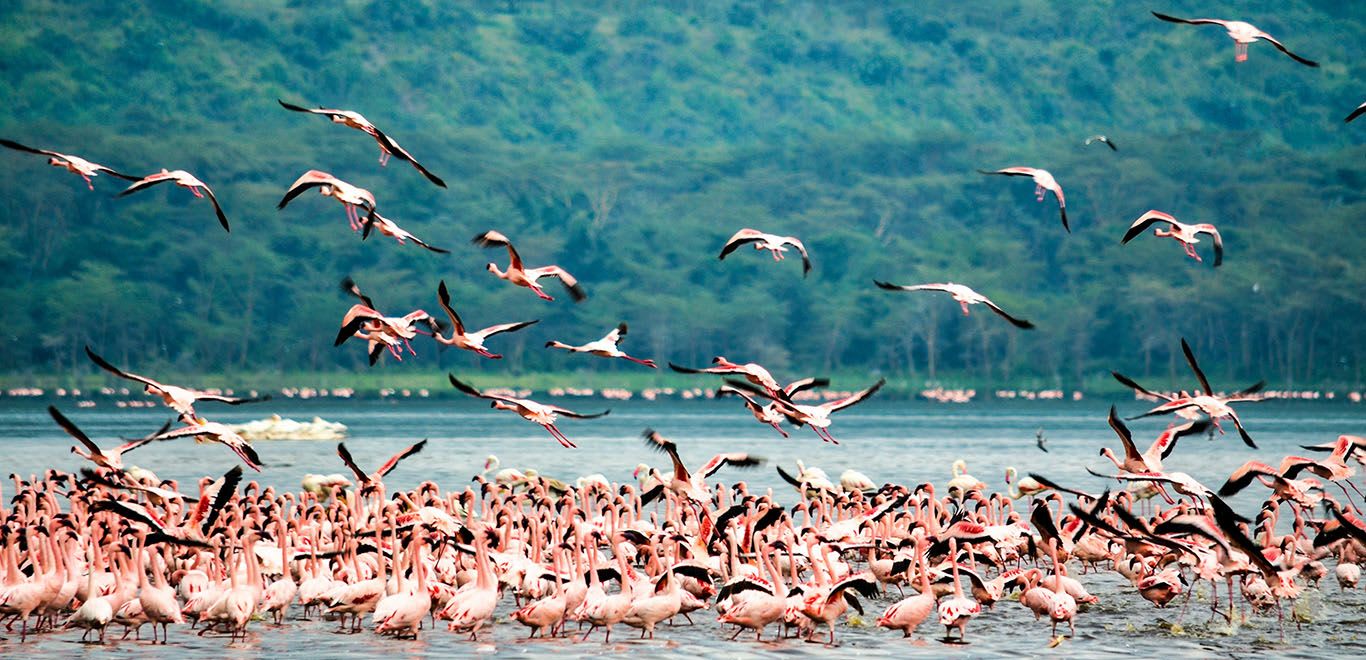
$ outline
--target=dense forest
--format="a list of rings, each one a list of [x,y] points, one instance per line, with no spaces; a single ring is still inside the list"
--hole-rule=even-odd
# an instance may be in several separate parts
[[[541,348],[549,338],[583,344],[626,320],[632,354],[700,366],[716,354],[764,364],[781,376],[838,373],[851,388],[879,373],[917,387],[929,382],[1098,388],[1112,369],[1187,382],[1177,342],[1188,337],[1216,385],[1361,386],[1366,357],[1366,121],[1342,122],[1366,97],[1366,2],[1163,2],[1153,6],[1100,0],[848,3],[809,1],[507,2],[70,2],[18,0],[0,5],[0,137],[81,156],[134,175],[185,168],[213,187],[234,228],[225,235],[207,204],[174,185],[116,199],[125,182],[100,176],[92,193],[79,178],[16,150],[0,152],[0,304],[4,317],[0,372],[13,383],[94,373],[80,348],[89,343],[115,362],[149,373],[249,375],[261,382],[317,372],[336,382],[452,369],[491,382],[586,371],[640,381],[672,375]],[[331,346],[349,299],[337,287],[346,274],[395,316],[420,307],[437,314],[436,287],[443,278],[471,326],[540,318],[533,328],[489,340],[502,362],[417,342],[418,357],[368,368],[360,345]],[[341,205],[310,193],[277,212],[275,205],[294,178],[315,167],[375,192],[381,212],[450,255],[349,232]],[[507,255],[468,244],[487,228],[508,234],[531,266],[558,263],[577,275],[591,298],[576,306],[552,283],[553,304],[491,277],[484,266]],[[1149,208],[1220,226],[1226,251],[1222,267],[1192,261],[1170,238],[1118,243],[1129,223]],[[401,160],[380,168],[375,141],[357,131],[281,109],[276,101],[359,110],[450,185],[438,189]],[[1259,42],[1241,64],[1222,29],[1161,23],[1149,11],[1248,20],[1322,67],[1308,68]],[[979,306],[966,318],[946,295],[879,291],[872,280],[966,283],[1038,327],[1021,332]],[[718,262],[721,244],[741,226],[801,237],[810,250],[814,271],[746,249]],[[1052,196],[1037,204],[1028,179],[982,176],[975,171],[1017,165],[1048,168],[1065,188],[1072,233],[1063,232]],[[1119,150],[1084,140],[1106,134]]]

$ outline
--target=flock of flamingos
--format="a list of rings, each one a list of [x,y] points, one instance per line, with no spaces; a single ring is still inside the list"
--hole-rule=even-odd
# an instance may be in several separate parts
[[[244,485],[242,466],[183,485],[126,464],[126,454],[148,443],[190,437],[227,446],[253,471],[265,466],[252,445],[226,425],[205,420],[195,408],[208,401],[237,405],[250,401],[167,384],[113,365],[87,346],[90,361],[117,377],[138,382],[175,412],[183,424],[119,445],[95,442],[53,406],[52,418],[80,444],[71,450],[90,465],[12,479],[15,492],[0,500],[0,617],[20,638],[78,628],[103,643],[111,623],[166,644],[171,624],[240,638],[286,627],[292,617],[334,616],[345,631],[414,637],[439,624],[474,639],[487,632],[501,606],[516,601],[510,617],[534,635],[610,635],[622,623],[652,638],[659,624],[710,610],[731,640],[747,631],[835,641],[841,619],[871,599],[891,599],[875,623],[909,637],[930,617],[946,629],[945,641],[963,642],[973,621],[995,605],[1029,608],[1056,645],[1060,628],[1072,633],[1092,597],[1080,576],[1093,568],[1122,574],[1141,598],[1160,608],[1180,599],[1183,613],[1197,582],[1209,582],[1211,615],[1233,622],[1276,612],[1332,569],[1342,588],[1355,587],[1366,552],[1366,526],[1359,517],[1356,465],[1366,461],[1366,438],[1346,435],[1275,463],[1249,461],[1214,488],[1166,467],[1182,437],[1234,428],[1244,443],[1257,446],[1233,405],[1258,400],[1261,384],[1226,395],[1213,388],[1184,340],[1181,347],[1196,380],[1190,392],[1155,392],[1116,372],[1114,377],[1158,404],[1143,415],[1175,415],[1175,421],[1145,449],[1111,408],[1109,420],[1123,451],[1101,450],[1115,466],[1116,492],[1087,493],[1035,475],[1009,475],[1010,491],[993,492],[958,465],[948,486],[877,484],[853,470],[834,480],[816,467],[783,474],[799,500],[789,508],[775,494],[709,481],[723,468],[752,468],[763,460],[746,452],[723,453],[690,471],[684,446],[648,429],[642,440],[671,460],[665,471],[641,465],[635,481],[619,484],[597,474],[570,484],[518,469],[487,470],[471,485],[448,491],[427,480],[411,490],[387,489],[383,479],[427,442],[416,443],[372,471],[358,466],[342,443],[337,454],[354,476],[309,476],[298,493]],[[526,320],[471,330],[456,312],[444,281],[437,290],[444,321],[421,310],[391,318],[349,278],[342,287],[359,301],[345,313],[336,344],[362,339],[372,360],[404,357],[418,333],[495,360],[486,340],[536,323]],[[882,381],[852,395],[813,403],[824,378],[780,382],[762,366],[719,358],[703,369],[669,364],[678,372],[721,375],[720,389],[786,438],[784,426],[807,427],[832,444],[832,415],[877,393]],[[379,214],[373,193],[314,169],[298,177],[278,204],[282,209],[309,189],[342,203],[352,230],[380,234],[442,253]],[[188,172],[163,170],[140,179],[78,157],[4,141],[7,147],[43,155],[87,181],[102,173],[134,181],[121,196],[170,181],[208,199],[225,231],[230,221],[209,186]],[[556,278],[576,301],[587,297],[579,280],[559,266],[528,267],[508,237],[492,229],[474,238],[479,247],[507,250],[508,266],[488,265],[495,276],[552,301],[542,282]],[[574,447],[555,420],[594,417],[553,405],[476,389],[450,374],[451,386],[542,426],[563,446]],[[437,186],[446,184],[360,113],[280,103],[286,110],[319,115],[374,137],[384,163],[392,157],[406,162]],[[1215,267],[1224,252],[1217,228],[1149,210],[1123,236],[1126,242],[1160,223],[1155,235],[1177,239],[1193,259],[1200,233],[1212,237]],[[812,263],[801,240],[742,228],[724,246],[720,259],[748,244],[780,261],[792,247],[809,272]],[[1237,45],[1237,61],[1246,60],[1248,44],[1263,40],[1303,65],[1318,66],[1247,23],[1155,15],[1165,22],[1221,25]],[[963,308],[980,303],[1019,328],[1033,328],[967,286],[945,282],[907,286],[876,282],[882,289],[948,292]],[[658,366],[620,350],[625,324],[582,346],[551,340],[551,348]],[[1010,166],[984,173],[1032,178],[1041,201],[1051,191],[1068,228],[1064,191],[1049,171]],[[1255,517],[1243,517],[1224,500],[1247,488],[1268,489]]]

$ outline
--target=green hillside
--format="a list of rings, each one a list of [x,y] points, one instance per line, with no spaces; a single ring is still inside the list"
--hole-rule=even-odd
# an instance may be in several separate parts
[[[879,373],[913,382],[1020,383],[1068,387],[1101,382],[1109,369],[1186,380],[1177,338],[1188,337],[1218,386],[1266,377],[1275,385],[1361,386],[1366,358],[1366,121],[1342,121],[1366,96],[1366,4],[1329,2],[1163,3],[1052,1],[941,3],[712,2],[295,2],[67,3],[18,0],[0,11],[0,137],[85,157],[131,174],[186,168],[213,187],[234,228],[225,236],[206,202],[170,185],[116,200],[126,182],[100,176],[92,194],[80,179],[19,151],[0,152],[0,308],[5,309],[0,371],[13,379],[91,373],[83,344],[137,370],[202,374],[366,371],[360,345],[331,346],[348,300],[336,286],[348,274],[390,315],[421,307],[437,314],[436,286],[444,278],[466,323],[476,326],[538,317],[539,326],[489,341],[501,363],[417,343],[418,357],[374,369],[395,375],[448,368],[506,377],[580,369],[637,374],[640,368],[544,350],[545,340],[585,343],[627,320],[632,353],[696,366],[716,354],[763,363],[781,375]],[[298,174],[315,167],[375,192],[382,213],[451,255],[350,233],[339,204],[310,193],[278,212],[275,203]],[[487,228],[508,234],[531,266],[558,263],[580,277],[591,299],[575,306],[551,283],[554,304],[494,279],[483,267],[507,256],[467,244]],[[1119,246],[1127,224],[1150,208],[1221,227],[1225,265],[1196,264],[1175,242],[1147,236]],[[450,185],[437,189],[401,160],[379,168],[375,142],[362,133],[279,108],[276,100],[361,111]],[[1261,42],[1240,65],[1222,29],[1161,23],[1148,10],[1251,21],[1322,67],[1304,67]],[[874,278],[903,284],[949,280],[970,285],[1039,328],[1020,332],[979,306],[965,319],[947,296],[879,291]],[[812,253],[813,273],[747,249],[717,262],[725,239],[742,226],[801,237]],[[975,173],[1016,164],[1047,168],[1065,187],[1073,234],[1063,233],[1052,196],[1036,204],[1030,181]],[[1082,141],[1097,132],[1110,136],[1119,151]]]

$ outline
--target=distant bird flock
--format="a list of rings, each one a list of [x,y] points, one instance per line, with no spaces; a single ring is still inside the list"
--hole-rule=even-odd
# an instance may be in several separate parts
[[[13,478],[14,491],[0,498],[0,620],[21,639],[75,628],[103,643],[111,624],[167,644],[171,625],[243,640],[287,631],[292,617],[329,617],[343,630],[414,638],[439,626],[476,640],[494,625],[497,608],[515,600],[510,616],[532,636],[610,636],[621,623],[652,639],[663,623],[715,618],[718,636],[797,636],[836,644],[838,622],[870,601],[887,601],[876,625],[911,637],[925,620],[934,618],[952,643],[968,642],[970,627],[991,626],[993,605],[1028,608],[1040,623],[1039,642],[1057,645],[1085,624],[1084,611],[1098,600],[1084,586],[1088,569],[1114,571],[1155,607],[1188,607],[1197,583],[1209,583],[1211,615],[1232,623],[1273,610],[1278,616],[1335,563],[1334,578],[1343,589],[1356,587],[1366,550],[1356,466],[1366,461],[1366,439],[1349,435],[1304,448],[1324,457],[1247,462],[1213,489],[1168,466],[1182,437],[1222,434],[1228,422],[1248,448],[1257,446],[1235,405],[1261,400],[1263,382],[1226,395],[1213,387],[1184,338],[1180,346],[1198,386],[1176,392],[1156,392],[1115,371],[1115,380],[1159,403],[1139,417],[1174,415],[1173,423],[1144,449],[1112,407],[1108,420],[1124,451],[1100,451],[1113,466],[1114,491],[1089,492],[1009,468],[1004,492],[995,492],[956,461],[948,485],[877,483],[853,469],[833,480],[817,466],[776,467],[798,500],[790,509],[774,492],[751,492],[744,482],[708,484],[723,469],[752,469],[766,461],[750,451],[723,452],[691,471],[683,457],[689,445],[646,428],[642,442],[670,460],[664,470],[641,464],[626,484],[597,473],[570,482],[488,461],[472,486],[423,482],[413,490],[387,489],[383,479],[428,444],[418,440],[370,473],[358,466],[343,442],[324,471],[344,465],[351,474],[308,474],[297,493],[242,485],[243,469],[268,470],[271,462],[230,426],[208,420],[196,409],[206,401],[240,406],[254,401],[162,382],[115,365],[87,346],[88,360],[114,377],[139,384],[174,412],[179,422],[134,440],[96,442],[54,406],[48,410],[87,467]],[[443,280],[435,288],[444,319],[417,308],[400,315],[341,272],[342,290],[357,301],[341,315],[336,346],[364,344],[369,362],[414,357],[418,335],[494,360],[498,335],[526,330],[538,320],[513,320],[471,330]],[[807,427],[824,442],[836,444],[834,414],[873,398],[886,381],[816,404],[799,402],[798,395],[831,384],[821,376],[782,381],[761,364],[716,356],[709,366],[667,365],[675,372],[715,378],[717,396],[734,397],[761,424],[788,438],[786,427]],[[311,189],[342,204],[350,229],[445,253],[381,215],[376,194],[314,168],[284,189],[280,211]],[[128,464],[129,454],[148,444],[185,438],[225,447],[225,473],[182,485]],[[0,145],[38,156],[81,177],[90,190],[101,173],[133,182],[119,197],[171,182],[208,201],[225,232],[229,218],[209,185],[187,171],[162,169],[141,178],[71,155],[0,139]],[[491,275],[551,303],[546,281],[556,279],[575,303],[589,297],[584,283],[558,264],[528,267],[509,236],[490,228],[471,239],[477,247],[507,251],[507,265],[487,264]],[[556,422],[603,417],[471,385],[448,373],[450,387],[540,426],[565,450],[578,446]],[[1208,236],[1215,268],[1223,262],[1224,243],[1214,223],[1186,224],[1165,211],[1149,210],[1131,223],[1122,243],[1146,233],[1179,241],[1189,258],[1205,261],[1195,247]],[[447,184],[359,112],[278,102],[285,110],[321,116],[374,138],[382,165],[397,157],[439,188]],[[623,352],[629,324],[623,321],[603,335],[601,326],[545,343],[546,348],[658,368],[654,360]],[[741,227],[720,248],[720,261],[748,245],[780,262],[791,250],[801,257],[804,277],[813,261],[801,239]],[[902,285],[878,280],[874,286],[891,291],[948,293],[966,314],[979,303],[1021,330],[1036,327],[968,286],[949,282]],[[1235,62],[1248,60],[1248,46],[1261,40],[1309,68],[1319,66],[1248,23],[1153,14],[1166,23],[1221,26],[1235,42]],[[1011,165],[980,173],[1032,179],[1039,202],[1052,193],[1065,232],[1071,233],[1063,187],[1049,170]],[[1266,498],[1255,518],[1240,516],[1224,499],[1260,485]],[[1296,522],[1288,535],[1276,524],[1285,515]],[[1085,139],[1119,150],[1107,135]],[[1366,112],[1365,103],[1346,116],[1347,123]],[[1049,452],[1042,427],[1034,445]],[[539,264],[555,256],[527,253]]]

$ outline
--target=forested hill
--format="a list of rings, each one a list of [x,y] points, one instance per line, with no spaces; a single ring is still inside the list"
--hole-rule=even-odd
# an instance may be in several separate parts
[[[1366,97],[1366,2],[1130,2],[1088,0],[943,3],[706,2],[292,2],[13,2],[0,7],[0,137],[85,157],[135,175],[185,168],[212,186],[233,225],[225,235],[205,202],[171,185],[115,200],[125,182],[100,176],[92,194],[79,178],[18,151],[0,150],[0,304],[4,320],[0,373],[88,374],[83,344],[143,372],[365,371],[362,347],[331,345],[349,300],[336,285],[348,273],[390,315],[421,307],[438,314],[436,284],[444,278],[470,326],[539,318],[539,326],[489,340],[501,363],[417,342],[418,357],[378,367],[388,373],[441,368],[507,375],[578,369],[641,371],[541,348],[549,338],[583,344],[627,320],[631,353],[684,364],[704,364],[713,354],[761,362],[783,376],[831,372],[1077,387],[1107,379],[1109,368],[1189,381],[1175,349],[1185,335],[1219,386],[1265,377],[1275,384],[1361,384],[1366,347],[1366,121],[1342,122]],[[339,203],[308,193],[280,212],[274,206],[293,179],[314,167],[375,192],[382,213],[451,255],[349,232]],[[557,262],[578,276],[591,298],[544,303],[484,271],[507,256],[467,244],[487,228],[508,234],[531,266]],[[1220,226],[1227,254],[1218,270],[1187,258],[1175,241],[1147,236],[1118,245],[1128,224],[1149,208]],[[357,131],[282,109],[276,101],[361,111],[450,185],[440,190],[397,158],[381,169],[374,140]],[[1149,13],[1248,20],[1322,67],[1304,67],[1263,42],[1239,65],[1223,29],[1160,22]],[[979,306],[966,318],[946,295],[879,291],[873,279],[902,283],[956,281],[974,287],[1039,329],[1020,332]],[[717,262],[725,238],[743,226],[805,239],[815,270],[746,249]],[[1073,233],[1063,233],[1052,196],[1036,204],[1029,179],[981,176],[974,171],[1014,165],[1046,167],[1064,186]],[[1107,134],[1119,151],[1083,140]]]

